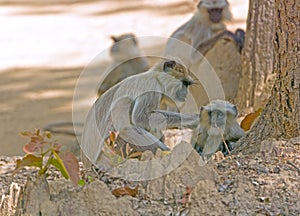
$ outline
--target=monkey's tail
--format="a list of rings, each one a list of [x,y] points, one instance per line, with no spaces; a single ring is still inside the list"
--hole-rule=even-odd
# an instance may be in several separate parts
[[[51,132],[51,133],[62,134],[73,136],[79,135],[80,137],[82,133],[82,132],[76,134],[74,130],[74,126],[82,128],[84,124],[80,122],[54,122],[49,124],[44,127],[44,130]]]

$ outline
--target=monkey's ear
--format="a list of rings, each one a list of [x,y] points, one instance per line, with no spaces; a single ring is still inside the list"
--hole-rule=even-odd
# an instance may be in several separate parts
[[[198,10],[199,9],[203,3],[202,2],[201,0],[200,0],[198,4],[197,5]]]
[[[164,64],[163,69],[166,73],[169,69],[174,69],[175,65],[176,67],[176,62],[172,60],[168,61],[167,60]]]
[[[202,105],[200,108],[200,116],[201,118],[201,114],[204,109]]]
[[[110,37],[115,43],[119,41],[118,40],[117,37],[113,36],[110,36]]]

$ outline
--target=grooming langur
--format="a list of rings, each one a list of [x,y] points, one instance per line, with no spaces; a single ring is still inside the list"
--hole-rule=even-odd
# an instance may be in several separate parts
[[[168,151],[168,147],[161,141],[163,137],[162,131],[165,127],[169,117],[158,113],[154,113],[151,111],[160,109],[161,100],[163,95],[167,96],[175,102],[184,102],[188,92],[188,88],[193,82],[189,74],[189,70],[183,65],[172,60],[164,60],[146,72],[136,75],[127,78],[105,92],[94,104],[87,117],[81,142],[81,147],[83,152],[92,163],[96,163],[99,158],[103,144],[109,135],[109,131],[119,131],[119,135],[116,142],[121,148],[124,143],[129,143],[135,150],[139,151],[150,150],[155,152],[157,148]],[[181,121],[172,125],[178,127],[182,124],[190,125],[192,120],[196,125],[199,119],[186,118],[179,113],[177,113]]]
[[[110,68],[109,74],[105,77],[100,86],[97,93],[99,97],[106,91],[113,86],[124,79],[128,77],[148,70],[149,68],[148,62],[146,58],[141,55],[141,52],[138,46],[138,42],[136,36],[133,34],[129,33],[127,34],[123,34],[119,36],[110,36],[114,43],[110,49],[110,55],[112,59],[112,64]],[[61,122],[57,122],[46,125],[43,129],[53,133],[57,133],[75,136],[74,125],[80,126],[84,123],[76,123],[65,121]]]
[[[111,70],[102,82],[98,90],[98,98],[106,91],[110,88],[124,79],[130,76],[143,72],[147,71],[149,68],[148,62],[146,58],[142,56],[141,52],[139,48],[137,39],[134,34],[123,34],[119,36],[112,36],[111,39],[115,42],[111,47],[110,51],[110,55],[113,61],[112,63]]]
[[[228,153],[224,142],[225,140],[227,144],[230,151],[234,147],[230,145],[233,143],[245,135],[245,131],[241,128],[236,120],[237,114],[237,110],[236,106],[226,101],[220,100],[215,100],[205,106],[201,107],[200,116],[200,123],[197,131],[194,138],[195,142],[195,149],[203,156],[208,157],[220,150],[224,153]]]

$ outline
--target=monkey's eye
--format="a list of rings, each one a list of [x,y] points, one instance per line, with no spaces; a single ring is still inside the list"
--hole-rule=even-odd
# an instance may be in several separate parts
[[[208,112],[209,117],[211,117],[212,111],[208,111],[207,114]]]
[[[192,83],[192,82],[188,80],[183,80],[182,83],[185,87],[187,87],[193,84]]]

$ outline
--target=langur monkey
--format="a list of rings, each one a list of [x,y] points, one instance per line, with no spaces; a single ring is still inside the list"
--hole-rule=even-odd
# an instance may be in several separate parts
[[[103,93],[116,84],[128,77],[148,70],[149,66],[148,62],[146,58],[142,56],[141,52],[138,46],[138,40],[134,34],[129,33],[127,34],[123,34],[119,36],[110,36],[114,43],[111,47],[110,51],[110,55],[112,59],[112,63],[111,70],[102,82],[98,90],[98,97],[100,97]]]
[[[110,49],[110,55],[112,59],[111,71],[109,73],[101,83],[97,93],[99,97],[106,91],[110,88],[124,79],[128,77],[148,70],[149,68],[148,62],[146,58],[142,56],[141,52],[138,46],[138,41],[135,35],[131,33],[127,33],[119,36],[111,36],[111,38],[114,42]],[[57,122],[46,125],[43,129],[51,132],[75,136],[75,132],[73,130],[73,124],[83,126],[83,123],[76,123],[64,121],[62,122]]]
[[[172,124],[181,125],[177,122],[180,122],[183,115],[186,122],[181,126],[187,128],[194,129],[194,133],[192,139],[192,144],[197,151],[205,158],[209,157],[216,152],[220,150],[226,154],[226,150],[224,142],[225,141],[231,151],[233,147],[234,148],[233,144],[239,139],[245,135],[245,131],[241,128],[236,120],[237,114],[237,110],[236,106],[226,101],[222,100],[213,100],[205,106],[202,106],[200,110],[200,114],[183,114],[182,113],[180,117],[177,113],[160,110],[156,110],[152,112],[158,113],[164,116],[168,119],[167,123],[171,125],[166,126],[171,128]]]
[[[230,11],[228,1],[224,0],[200,0],[197,6],[197,9],[193,17],[177,29],[170,37],[166,45],[165,54],[169,56],[173,56],[182,60],[188,67],[195,76],[193,80],[197,80],[197,84],[190,88],[192,96],[196,103],[198,108],[206,104],[213,99],[219,99],[225,96],[225,100],[234,101],[238,90],[238,86],[242,70],[240,58],[240,53],[243,46],[244,38],[244,30],[238,29],[235,34],[226,29],[225,22],[232,20],[232,15]],[[219,90],[213,89],[212,84],[219,86],[212,74],[216,74],[224,91],[224,96],[218,94]],[[214,94],[206,95],[212,91],[217,92]],[[210,88],[211,91],[206,89]]]
[[[157,113],[153,113],[153,110],[159,110],[162,96],[165,95],[175,102],[184,102],[188,93],[189,86],[193,84],[193,80],[189,74],[189,70],[182,64],[177,61],[167,59],[162,61],[146,72],[129,77],[112,87],[101,96],[97,100],[89,112],[86,120],[80,145],[85,156],[94,164],[99,160],[103,144],[109,135],[109,131],[118,131],[119,135],[116,142],[121,148],[127,143],[131,145],[135,150],[139,151],[150,150],[155,152],[157,148],[164,150],[170,150],[163,142],[163,135],[162,131],[165,125],[172,125],[172,127],[178,127],[182,125],[197,125],[199,119],[193,118],[189,115],[182,115],[179,113],[172,114],[182,121],[176,122],[170,122],[170,117]]]
[[[223,21],[228,21],[232,19],[232,15],[229,9],[229,3],[225,0],[200,0],[197,6],[197,10],[191,19],[181,26],[171,35],[166,47],[165,52],[168,55],[179,57],[184,60],[185,63],[189,65],[193,63],[196,59],[189,59],[194,56],[193,52],[196,50],[188,50],[188,53],[184,52],[180,49],[178,49],[180,45],[175,39],[183,42],[191,46],[192,48],[197,49],[201,44],[205,44],[212,38],[219,33],[227,29]],[[189,49],[186,47],[182,47],[182,49]]]
[[[200,123],[196,132],[194,139],[196,138],[196,141],[194,145],[195,149],[204,157],[209,157],[220,149],[224,153],[229,153],[225,147],[224,140],[228,146],[229,150],[233,148],[232,144],[245,135],[245,131],[241,128],[236,120],[237,114],[237,110],[236,106],[226,101],[220,100],[213,100],[207,105],[201,107],[200,114]]]

